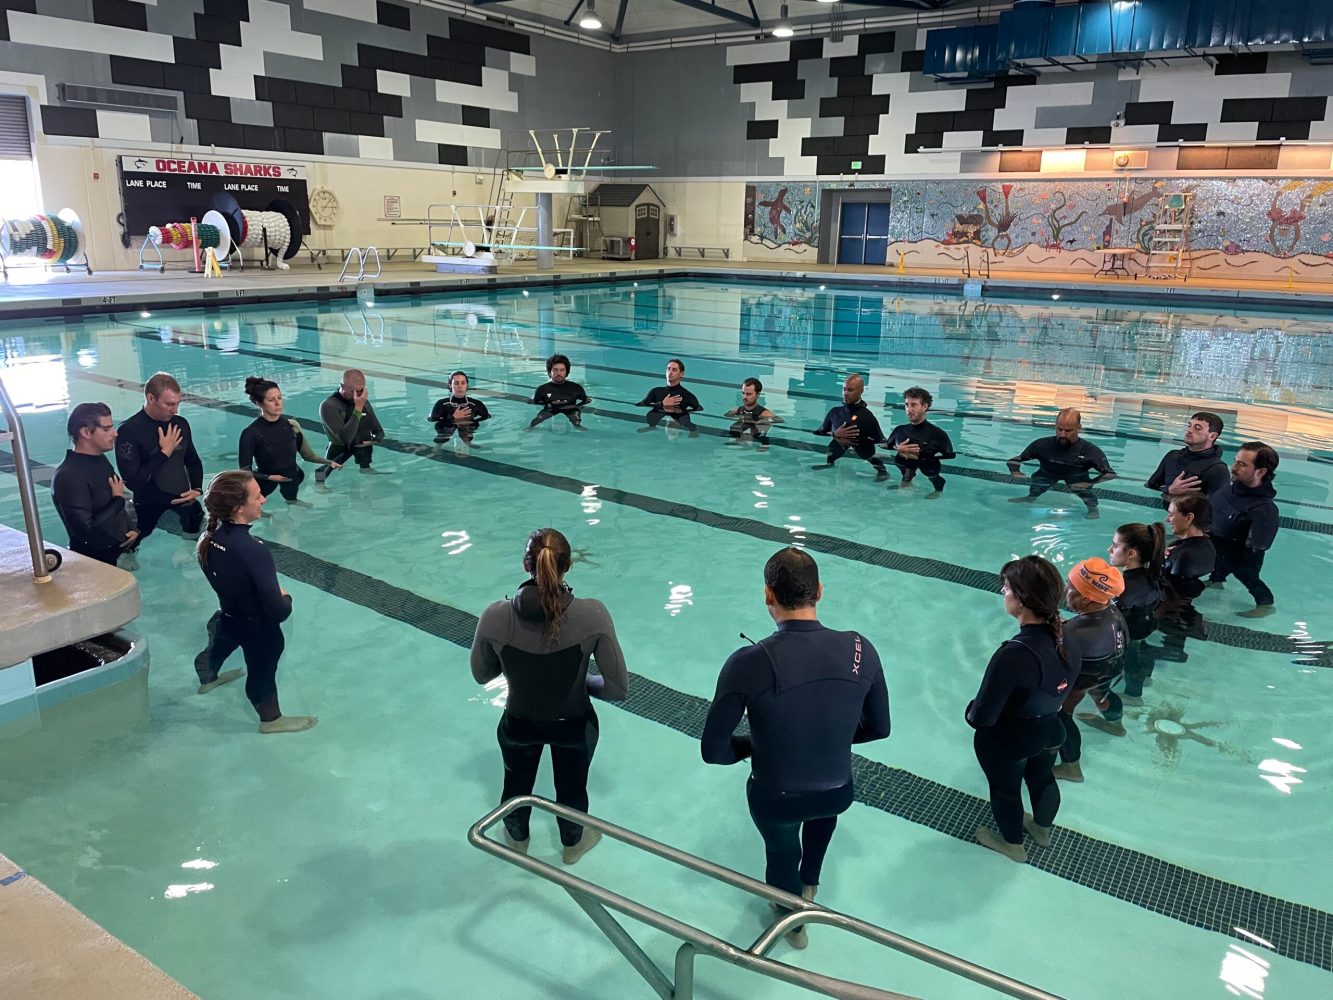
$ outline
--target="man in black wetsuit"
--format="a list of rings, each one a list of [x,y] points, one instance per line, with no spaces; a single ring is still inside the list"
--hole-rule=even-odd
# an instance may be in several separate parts
[[[145,385],[145,402],[142,410],[124,422],[117,431],[116,456],[121,477],[132,492],[139,536],[133,544],[132,552],[153,532],[163,515],[171,510],[178,515],[181,533],[192,537],[197,535],[203,523],[204,511],[198,499],[203,493],[203,465],[194,445],[188,421],[178,415],[181,393],[179,382],[169,374],[158,372]]]
[[[582,386],[578,383],[567,380],[572,364],[567,356],[557,353],[548,358],[546,366],[549,381],[536,389],[531,402],[544,408],[529,423],[529,430],[557,415],[563,414],[574,427],[582,429],[581,419],[582,407],[590,402]]]
[[[490,418],[489,411],[482,401],[468,396],[469,379],[464,371],[454,371],[449,380],[451,395],[436,401],[429,418],[436,428],[435,443],[448,441],[456,430],[463,443],[470,444],[479,423]]]
[[[941,460],[956,457],[948,434],[927,420],[927,414],[933,404],[933,394],[919,386],[914,386],[904,391],[904,406],[909,422],[895,427],[883,446],[896,452],[895,463],[903,475],[899,488],[909,488],[919,470],[932,482],[933,490],[925,499],[939,499],[946,483],[941,474]]]
[[[1184,436],[1185,447],[1169,452],[1161,461],[1146,483],[1146,487],[1161,493],[1165,510],[1173,497],[1190,494],[1209,496],[1230,484],[1231,478],[1221,450],[1216,443],[1224,428],[1223,419],[1215,413],[1200,411],[1190,417]]]
[[[1231,470],[1231,484],[1211,494],[1212,522],[1211,535],[1216,551],[1216,563],[1209,582],[1209,587],[1221,587],[1229,575],[1236,575],[1256,602],[1255,608],[1237,613],[1240,618],[1261,618],[1275,613],[1274,595],[1260,577],[1266,551],[1271,548],[1280,524],[1273,483],[1280,458],[1275,450],[1262,442],[1254,441],[1240,445]]]
[[[740,441],[748,434],[762,449],[768,446],[768,433],[772,425],[781,420],[759,401],[759,397],[763,390],[762,382],[756,378],[751,377],[745,379],[741,387],[741,405],[726,412],[723,416],[736,419],[728,432],[733,441]]]
[[[849,450],[866,461],[876,470],[876,481],[887,480],[888,474],[884,463],[875,453],[875,446],[885,438],[874,414],[862,398],[865,387],[864,377],[854,373],[845,379],[842,389],[843,405],[831,409],[818,429],[812,433],[821,436],[832,436],[826,462],[811,467],[816,470],[828,469]]]
[[[126,552],[139,537],[124,499],[124,483],[105,456],[115,448],[117,433],[110,408],[101,402],[78,404],[71,413],[66,427],[73,445],[55,472],[51,486],[53,503],[70,536],[70,551],[113,565],[124,555],[127,563],[134,558]]]
[[[889,737],[890,719],[886,682],[876,650],[862,634],[829,630],[816,619],[816,604],[823,594],[815,561],[804,551],[787,547],[771,557],[764,568],[764,599],[778,631],[733,653],[723,667],[701,740],[701,754],[706,763],[731,764],[752,758],[747,794],[751,816],[764,841],[767,859],[765,881],[779,889],[814,900],[823,862],[839,816],[852,803],[851,745]],[[797,948],[807,944],[803,927],[787,935]],[[748,712],[750,736],[734,732]]]
[[[373,443],[383,440],[385,435],[367,395],[367,382],[363,372],[353,369],[345,371],[338,389],[321,403],[320,419],[330,443],[325,457],[340,467],[353,457],[363,473],[372,473]],[[317,483],[324,483],[331,466],[316,470],[315,478]]]
[[[1092,492],[1092,484],[1117,478],[1103,451],[1097,446],[1081,438],[1081,414],[1076,408],[1063,408],[1056,416],[1056,435],[1033,441],[1017,456],[1008,460],[1009,473],[1016,479],[1027,478],[1020,468],[1022,463],[1036,459],[1040,467],[1031,477],[1028,495],[1010,498],[1010,503],[1031,502],[1059,482],[1064,482],[1086,504],[1088,520],[1100,517],[1098,499]],[[1090,473],[1096,471],[1097,479],[1091,478]]]
[[[683,361],[673,358],[668,361],[666,368],[667,385],[650,390],[637,405],[651,407],[646,416],[646,427],[638,429],[642,433],[657,427],[664,418],[669,417],[679,426],[687,429],[692,437],[697,437],[700,431],[692,424],[690,413],[702,411],[702,406],[694,394],[680,384],[685,368]]]

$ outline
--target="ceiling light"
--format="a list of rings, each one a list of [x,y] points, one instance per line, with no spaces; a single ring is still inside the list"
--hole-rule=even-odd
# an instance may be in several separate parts
[[[778,22],[771,31],[772,36],[778,38],[788,38],[794,36],[794,30],[789,20],[788,11],[788,6],[784,2],[780,9],[780,17]]]
[[[817,0],[817,2],[827,4],[838,2],[838,0]]]
[[[584,13],[579,22],[579,26],[584,29],[592,31],[599,30],[603,27],[603,23],[596,13],[594,5],[594,0],[587,0],[586,8]]]

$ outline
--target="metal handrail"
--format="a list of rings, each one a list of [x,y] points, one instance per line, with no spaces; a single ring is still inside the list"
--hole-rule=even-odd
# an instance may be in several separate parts
[[[12,446],[16,476],[18,480],[21,503],[29,544],[35,583],[51,583],[52,577],[45,550],[35,487],[31,474],[26,439],[21,419],[4,385],[3,378],[0,378],[0,408],[3,412],[9,428],[8,439],[12,441]],[[0,441],[5,440],[6,435],[0,435]]]
[[[358,271],[354,278],[357,283],[366,278],[373,280],[379,277],[383,271],[378,250],[374,245],[370,245],[364,251],[359,247],[350,247],[338,279],[339,283],[345,280],[354,254],[358,262]],[[372,254],[376,265],[375,274],[366,275],[366,261]]]
[[[853,917],[838,912],[588,814],[532,795],[510,799],[477,821],[467,833],[470,844],[564,888],[663,1000],[692,1000],[695,957],[700,955],[717,958],[768,977],[843,1000],[911,1000],[904,995],[808,971],[768,958],[767,954],[784,935],[805,924],[823,924],[850,932],[1020,1000],[1061,1000],[1056,996]],[[628,845],[747,892],[789,911],[773,921],[747,950],[485,836],[488,829],[517,809],[534,808],[591,828]],[[607,907],[683,941],[675,956],[674,985],[608,911]]]

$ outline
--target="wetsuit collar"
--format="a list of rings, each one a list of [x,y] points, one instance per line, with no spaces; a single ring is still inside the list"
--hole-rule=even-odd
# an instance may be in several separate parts
[[[519,618],[530,621],[546,622],[546,615],[541,605],[540,592],[534,579],[530,578],[521,584],[518,591],[511,600],[511,605]],[[573,598],[573,591],[566,585],[562,585],[562,601],[566,609]]]
[[[225,529],[230,532],[235,531],[243,532],[248,534],[251,528],[251,524],[241,524],[231,521],[223,521],[219,526],[219,530]]]
[[[1242,496],[1276,497],[1276,490],[1269,480],[1265,479],[1257,486],[1253,487],[1247,486],[1232,480],[1232,492],[1237,495]]]
[[[823,628],[822,624],[817,620],[795,619],[787,619],[777,624],[777,631],[781,632],[790,631],[812,631],[819,630]]]

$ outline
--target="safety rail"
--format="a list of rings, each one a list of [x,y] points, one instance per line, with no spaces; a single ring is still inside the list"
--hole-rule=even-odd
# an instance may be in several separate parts
[[[637,833],[538,796],[525,796],[508,800],[476,822],[467,833],[470,844],[564,888],[662,1000],[692,1000],[694,993],[694,963],[696,956],[708,956],[811,991],[846,1000],[911,1000],[906,995],[803,970],[766,957],[781,938],[805,924],[821,924],[847,931],[1019,1000],[1061,1000],[1056,996],[853,917],[829,909]],[[541,860],[515,850],[486,836],[486,832],[510,813],[523,808],[535,808],[595,830],[628,845],[744,891],[789,911],[774,920],[747,950]],[[609,908],[683,941],[674,958],[674,984],[609,912]]]
[[[354,256],[358,263],[358,270],[354,280],[358,283],[365,278],[376,279],[382,274],[382,267],[378,250],[374,245],[369,245],[363,253],[360,247],[353,247],[349,250],[338,279],[339,283],[344,281]],[[371,275],[366,275],[366,259],[373,254],[376,267],[375,273]]]
[[[0,410],[4,414],[9,430],[0,434],[0,443],[11,443],[16,477],[18,481],[21,504],[33,568],[34,581],[39,584],[52,582],[52,572],[60,566],[62,560],[58,551],[45,549],[35,486],[31,473],[26,438],[21,419],[5,387],[2,376],[0,379]]]

